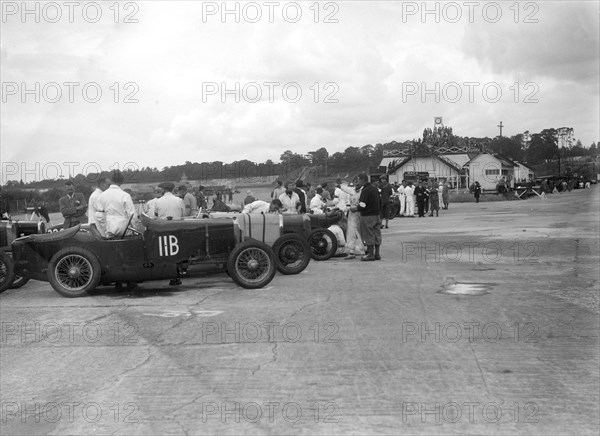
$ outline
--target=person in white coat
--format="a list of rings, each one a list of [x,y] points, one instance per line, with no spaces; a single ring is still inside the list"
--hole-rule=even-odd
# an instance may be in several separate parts
[[[97,201],[99,196],[105,191],[109,188],[110,181],[103,177],[98,179],[97,186],[94,192],[93,191],[88,200],[88,222],[91,224],[95,224],[98,229],[99,225],[97,221],[96,215],[98,211]]]
[[[406,192],[405,194],[406,182],[402,180],[402,184],[397,188],[398,197],[400,205],[399,215],[401,216],[405,216],[406,214]]]
[[[404,189],[404,190],[406,197],[406,216],[410,217],[414,217],[415,198],[414,197],[414,187],[412,184],[412,182],[408,182],[408,184]]]
[[[350,207],[348,209],[346,239],[346,251],[347,255],[344,259],[349,260],[354,259],[363,255],[365,251],[365,247],[362,241],[359,224],[360,220],[360,212],[352,211],[351,207],[358,205],[361,191],[360,187],[357,191],[354,187],[343,184],[339,188],[347,194],[348,194]]]
[[[125,179],[119,170],[114,170],[112,178],[112,182],[107,190],[98,196],[96,218],[99,225],[99,230],[102,235],[108,238],[122,237],[124,234],[131,217],[135,214],[135,208],[131,196],[126,192],[122,190],[120,186]]]

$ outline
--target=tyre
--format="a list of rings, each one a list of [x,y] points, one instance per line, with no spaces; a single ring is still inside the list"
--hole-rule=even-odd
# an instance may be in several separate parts
[[[80,297],[86,295],[87,292],[93,290],[99,283],[101,274],[101,270],[99,262],[94,254],[84,248],[70,247],[61,250],[53,256],[49,263],[47,275],[48,275],[48,280],[55,291],[66,297]]]
[[[14,278],[14,263],[11,257],[4,251],[0,251],[0,293],[8,289],[13,282]]]
[[[391,220],[395,218],[398,214],[398,208],[395,204],[390,206],[388,210],[388,218]]]
[[[272,249],[267,244],[254,240],[247,240],[235,246],[229,256],[227,266],[227,272],[236,284],[247,289],[254,289],[263,287],[270,283],[276,272],[276,261]]]
[[[276,260],[276,267],[279,272],[286,275],[298,274],[304,270],[308,265],[310,261],[311,255],[310,247],[307,241],[299,235],[290,233],[282,236],[276,240],[272,247]]]
[[[9,287],[10,289],[14,289],[19,288],[25,285],[30,279],[22,276],[15,275],[12,283]]]
[[[323,228],[319,228],[312,231],[309,236],[308,240],[311,252],[311,257],[315,260],[320,261],[329,259],[336,253],[338,244],[337,239],[333,233],[327,229]]]

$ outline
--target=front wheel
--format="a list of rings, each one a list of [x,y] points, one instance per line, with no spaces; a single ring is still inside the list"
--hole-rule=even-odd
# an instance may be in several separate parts
[[[276,261],[272,250],[267,244],[254,240],[248,240],[237,245],[232,251],[229,256],[227,266],[227,271],[235,283],[242,287],[249,289],[254,289],[263,287],[270,283],[276,272]]]
[[[336,236],[329,230],[324,228],[317,228],[310,233],[308,240],[311,252],[311,257],[315,260],[320,261],[327,260],[333,256],[336,253],[338,245]]]
[[[273,245],[273,249],[276,260],[276,267],[279,272],[286,275],[297,274],[303,271],[308,265],[310,261],[310,247],[306,239],[297,234],[290,233],[284,235],[277,239]]]
[[[0,293],[4,291],[10,287],[14,280],[14,263],[11,257],[4,251],[0,251]]]
[[[388,211],[388,219],[393,220],[398,214],[399,210],[398,206],[394,204],[390,204]]]
[[[55,291],[66,297],[80,297],[85,295],[96,287],[100,281],[101,271],[100,264],[95,255],[85,248],[70,247],[61,250],[53,256],[49,263],[47,272],[48,280]]]

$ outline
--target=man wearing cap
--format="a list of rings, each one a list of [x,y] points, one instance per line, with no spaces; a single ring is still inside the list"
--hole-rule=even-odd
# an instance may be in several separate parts
[[[97,211],[96,215],[98,228],[102,235],[109,238],[122,237],[126,230],[131,218],[135,215],[135,208],[131,196],[120,187],[125,178],[119,170],[114,170],[112,177],[112,182],[107,190],[99,195],[97,201]]]
[[[179,196],[183,201],[185,209],[184,216],[189,217],[196,217],[198,210],[197,205],[197,201],[194,195],[188,192],[188,188],[184,185],[180,185],[178,188],[178,192]]]
[[[361,257],[361,261],[373,261],[382,259],[379,251],[381,243],[380,197],[377,189],[369,183],[368,176],[364,173],[357,175],[357,186],[363,187],[359,198],[359,202],[355,209],[360,213],[360,233],[367,248],[367,254]]]
[[[185,213],[185,207],[182,199],[172,194],[176,186],[171,182],[163,182],[158,186],[164,190],[163,196],[157,199],[155,205],[155,212],[152,218],[172,220],[182,220]]]
[[[83,194],[74,191],[74,185],[72,181],[65,182],[66,195],[59,199],[59,203],[60,211],[64,218],[63,228],[65,229],[76,226],[81,223],[87,223],[86,214],[87,208],[87,204]]]

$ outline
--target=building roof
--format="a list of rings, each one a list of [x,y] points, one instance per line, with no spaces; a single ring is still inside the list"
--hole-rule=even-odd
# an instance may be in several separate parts
[[[489,155],[499,160],[502,166],[514,167],[518,166],[518,164],[506,157],[498,153],[481,152],[472,157],[469,161],[468,161],[462,166],[467,166],[472,161],[478,157],[482,155]]]

